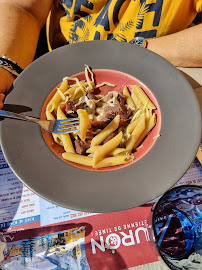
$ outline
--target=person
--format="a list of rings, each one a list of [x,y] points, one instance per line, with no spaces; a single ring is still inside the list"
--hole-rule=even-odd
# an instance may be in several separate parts
[[[138,36],[147,39],[147,49],[152,51],[162,56],[176,66],[187,67],[202,67],[202,24],[191,27],[188,27],[192,22],[198,13],[202,11],[202,0],[180,0],[176,1],[172,0],[54,0],[0,0],[0,100],[3,101],[5,96],[8,92],[15,78],[8,64],[14,65],[23,69],[27,67],[34,59],[40,32],[47,20],[47,37],[49,50],[71,43],[97,39],[112,40],[127,42],[133,42]],[[1,101],[0,108],[4,105]]]

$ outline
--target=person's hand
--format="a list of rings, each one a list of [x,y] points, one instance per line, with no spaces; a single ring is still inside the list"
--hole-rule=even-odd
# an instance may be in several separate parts
[[[2,68],[0,68],[0,108],[1,110],[3,106],[3,102],[9,90],[15,79],[15,76],[11,74],[11,73],[6,70]]]

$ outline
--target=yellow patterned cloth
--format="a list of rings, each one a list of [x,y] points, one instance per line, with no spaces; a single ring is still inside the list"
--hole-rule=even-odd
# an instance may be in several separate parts
[[[184,29],[188,27],[194,19],[197,13],[202,11],[202,0],[55,0],[47,21],[47,33],[49,49],[53,49],[66,44],[92,40],[114,40],[128,42],[132,41],[136,37],[152,38],[167,35]]]

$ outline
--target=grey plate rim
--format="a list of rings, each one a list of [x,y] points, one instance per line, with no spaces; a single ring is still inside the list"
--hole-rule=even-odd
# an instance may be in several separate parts
[[[201,138],[201,117],[199,105],[193,90],[182,74],[173,66],[161,57],[145,49],[130,44],[113,41],[91,41],[64,46],[42,56],[25,69],[15,82],[13,86],[14,90],[6,98],[6,104],[16,104],[29,107],[33,110],[26,114],[39,117],[44,100],[48,94],[67,74],[71,75],[83,71],[84,63],[95,69],[100,68],[115,69],[132,75],[149,87],[157,99],[162,113],[162,119],[161,136],[150,151],[141,160],[126,168],[110,172],[90,172],[75,168],[63,162],[53,155],[43,140],[39,128],[30,123],[7,119],[1,122],[1,137],[2,149],[9,165],[19,179],[33,191],[45,199],[66,208],[83,211],[96,212],[110,212],[128,209],[147,202],[162,194],[170,188],[182,177],[195,157]],[[187,111],[182,111],[184,106]],[[31,144],[27,143],[31,138]],[[61,171],[58,177],[57,171]],[[75,61],[75,54],[78,60]],[[35,139],[40,136],[40,140]]]

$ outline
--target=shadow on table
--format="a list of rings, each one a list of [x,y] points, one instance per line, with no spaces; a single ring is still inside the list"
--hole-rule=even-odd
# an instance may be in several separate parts
[[[181,69],[180,71],[190,84],[191,85],[193,89],[201,87],[201,85],[189,75],[183,71]]]

